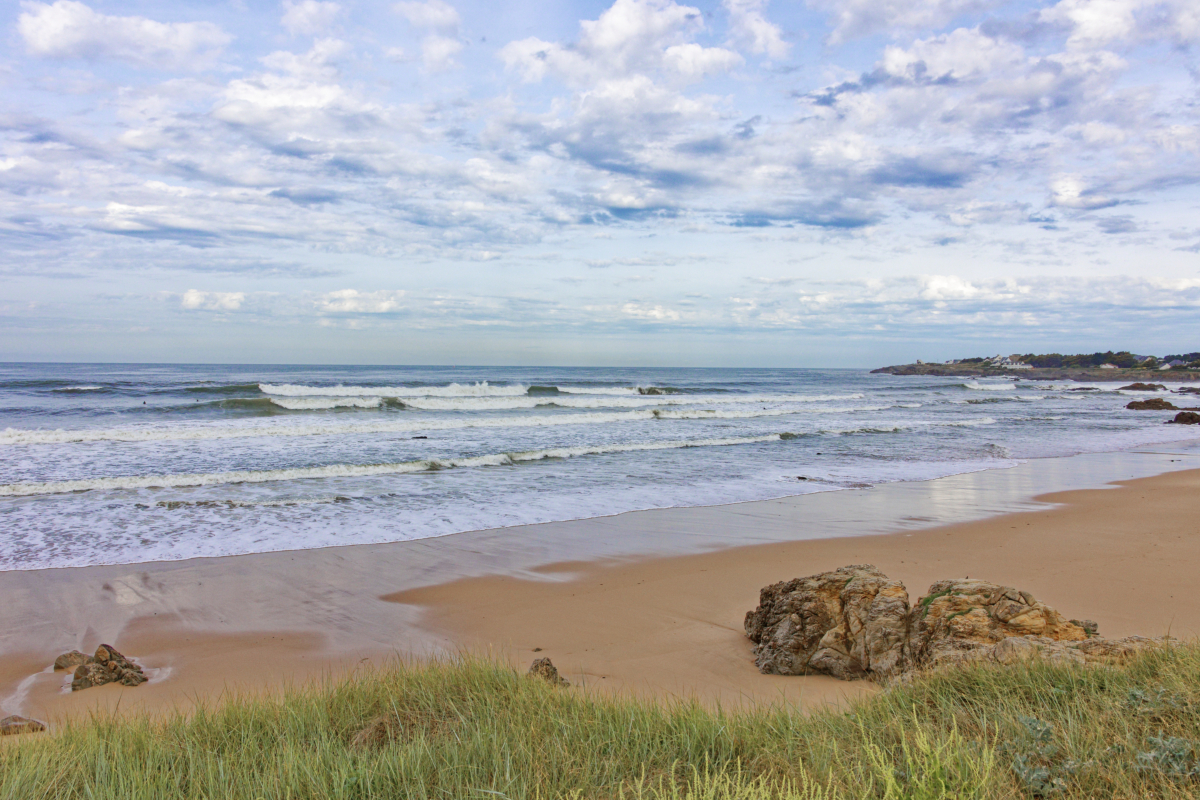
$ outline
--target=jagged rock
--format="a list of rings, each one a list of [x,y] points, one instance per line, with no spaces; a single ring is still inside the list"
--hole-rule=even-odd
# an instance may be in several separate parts
[[[1017,636],[1037,636],[1055,640],[1080,641],[1088,638],[1084,628],[1069,622],[1054,609],[1039,602],[1030,593],[980,580],[963,579],[936,582],[912,610],[910,622],[910,652],[916,666],[929,666],[975,659],[978,650],[989,648],[1007,638]]]
[[[1131,410],[1178,410],[1177,407],[1170,402],[1162,398],[1152,398],[1147,400],[1139,400],[1128,403],[1125,408]]]
[[[908,593],[901,582],[890,579],[872,565],[854,565],[762,588],[758,607],[746,615],[744,626],[747,635],[755,644],[754,653],[757,666],[764,673],[795,675],[817,672],[848,680],[870,676],[883,677],[906,668],[909,609]]]
[[[74,673],[71,685],[72,691],[79,691],[85,689],[107,684],[113,681],[113,677],[105,665],[91,662],[78,666]]]
[[[14,735],[18,734],[42,732],[46,729],[45,725],[39,721],[14,715],[0,719],[0,735]]]
[[[1140,391],[1166,391],[1167,387],[1162,384],[1149,384],[1141,382],[1136,382],[1126,386],[1119,387],[1119,390]]]
[[[1193,411],[1181,411],[1170,422],[1176,424],[1200,424],[1200,414]]]
[[[76,691],[115,682],[126,686],[135,687],[147,681],[142,669],[109,645],[100,645],[91,661],[78,666],[74,674],[71,686],[72,691]]]
[[[569,681],[559,675],[557,668],[553,665],[550,658],[538,658],[532,664],[528,674],[541,678],[554,685],[565,686],[570,686]]]
[[[54,662],[54,670],[69,670],[92,661],[92,657],[77,650],[72,650],[57,657]]]

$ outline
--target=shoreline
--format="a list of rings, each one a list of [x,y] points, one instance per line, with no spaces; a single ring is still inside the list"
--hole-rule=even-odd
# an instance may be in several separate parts
[[[0,573],[0,644],[8,655],[0,669],[2,712],[38,716],[52,722],[98,709],[165,711],[215,699],[227,691],[269,691],[288,681],[308,681],[399,656],[421,657],[487,647],[526,666],[538,645],[576,682],[670,696],[693,693],[726,703],[804,697],[804,703],[830,702],[872,689],[829,679],[760,677],[748,658],[749,644],[740,633],[740,615],[752,608],[761,585],[850,563],[879,563],[873,555],[889,542],[923,536],[949,526],[990,525],[1007,513],[1054,513],[1038,490],[1099,488],[1123,478],[1168,481],[1200,465],[1197,447],[1180,446],[1032,461],[1010,469],[968,473],[917,483],[899,483],[722,506],[662,509],[400,542],[166,562]],[[520,604],[536,595],[539,606],[571,609],[569,619],[587,619],[588,609],[558,592],[628,569],[687,575],[691,564],[710,563],[743,595],[736,621],[714,606],[700,640],[657,630],[649,641],[673,642],[679,663],[705,659],[723,666],[707,675],[678,673],[669,681],[654,677],[653,654],[642,653],[642,679],[622,667],[647,640],[629,597],[652,609],[655,601],[626,586],[625,598],[603,592],[593,598],[606,612],[612,663],[577,659],[573,643],[550,648],[527,639],[526,629],[493,620],[486,638],[454,616],[464,608],[499,613],[504,603]],[[89,652],[105,641],[146,666],[152,682],[132,690],[111,685],[62,695],[65,674],[40,673],[58,653],[77,648]],[[765,553],[776,547],[845,554],[820,568],[791,567],[747,589],[728,575],[755,575],[745,552]],[[1086,604],[1059,603],[1019,573],[1010,581],[1076,617],[1100,613]],[[897,572],[915,599],[928,585]],[[564,618],[542,620],[548,638]],[[1004,575],[981,572],[976,576],[1003,582]],[[625,602],[626,618],[608,613]],[[1104,635],[1119,632],[1100,619]],[[24,696],[13,696],[24,681]]]

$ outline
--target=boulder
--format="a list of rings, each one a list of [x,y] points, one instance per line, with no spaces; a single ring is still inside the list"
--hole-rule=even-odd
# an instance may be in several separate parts
[[[1110,641],[1099,636],[1097,623],[1090,620],[1069,620],[1025,591],[980,580],[940,580],[911,608],[905,588],[870,565],[854,565],[762,588],[759,606],[745,616],[745,633],[754,643],[755,662],[763,673],[795,675],[821,673],[844,679],[911,680],[916,670],[976,662],[1011,665],[1035,658],[1062,664],[1113,663],[1166,641],[1134,636]]]
[[[908,595],[903,583],[890,579],[872,565],[854,565],[762,588],[758,607],[746,615],[744,626],[747,635],[754,643],[755,662],[762,673],[793,675],[823,673],[847,680],[866,677],[885,677],[908,667],[907,638],[910,612]]]
[[[1136,382],[1126,386],[1120,387],[1119,390],[1140,391],[1167,391],[1167,386],[1160,384],[1149,384],[1141,382]]]
[[[77,650],[72,650],[57,657],[54,662],[54,670],[69,670],[92,661],[92,657]]]
[[[1180,411],[1170,423],[1179,424],[1200,424],[1200,413],[1192,411]]]
[[[532,663],[529,674],[547,681],[553,685],[564,686],[570,686],[569,681],[559,675],[557,668],[553,665],[550,658],[539,658]]]
[[[0,719],[0,736],[5,735],[13,735],[17,734],[41,732],[45,730],[46,726],[39,721],[14,715]]]
[[[1054,641],[1081,641],[1088,638],[1084,628],[1068,621],[1054,609],[1039,602],[1030,593],[980,580],[963,579],[936,582],[912,610],[910,622],[910,649],[915,665],[929,666],[973,660],[981,655],[978,651],[990,648],[1009,637],[1037,636]]]
[[[72,691],[76,691],[115,682],[126,686],[135,687],[147,681],[142,669],[109,645],[100,645],[91,661],[81,664],[76,668],[71,685]]]
[[[76,667],[71,684],[72,691],[77,691],[113,682],[113,677],[105,665],[90,662]]]
[[[1177,407],[1170,402],[1162,398],[1150,398],[1152,399],[1132,401],[1126,405],[1125,409],[1134,410],[1178,410]]]

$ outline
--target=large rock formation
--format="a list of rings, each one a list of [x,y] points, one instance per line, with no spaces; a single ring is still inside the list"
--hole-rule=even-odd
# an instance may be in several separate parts
[[[1012,664],[1034,657],[1067,663],[1113,662],[1159,642],[1139,637],[1114,640],[1099,638],[1095,622],[1065,619],[1058,611],[1042,603],[1027,592],[980,580],[945,580],[932,585],[927,595],[910,608],[906,587],[869,565],[854,565],[762,588],[759,607],[745,615],[745,633],[754,643],[755,662],[763,673],[794,675],[821,673],[847,680],[892,678],[913,670],[978,661]]]
[[[1200,414],[1193,411],[1180,411],[1171,422],[1177,424],[1200,424]]]
[[[71,685],[72,691],[76,691],[115,682],[126,686],[135,687],[148,680],[140,667],[129,660],[110,645],[100,645],[91,660],[78,666],[75,671]]]
[[[890,579],[872,565],[855,565],[762,588],[759,607],[746,615],[744,626],[747,635],[756,645],[754,650],[757,667],[764,673],[787,674],[825,673],[844,679],[887,676],[907,667],[906,645],[909,610],[908,594],[902,583]]]
[[[1120,387],[1119,390],[1140,391],[1166,391],[1167,387],[1162,384],[1158,384],[1139,382],[1134,382],[1132,384]]]

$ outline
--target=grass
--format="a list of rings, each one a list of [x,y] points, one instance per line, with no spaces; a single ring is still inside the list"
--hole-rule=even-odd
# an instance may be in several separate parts
[[[275,696],[232,698],[219,705],[168,718],[96,718],[71,724],[52,736],[23,737],[0,749],[0,797],[141,800],[263,798],[624,798],[644,800],[793,800],[1057,797],[1068,798],[1189,798],[1200,793],[1200,646],[1191,643],[1140,655],[1122,667],[1084,667],[1034,662],[1010,667],[966,666],[931,674],[835,712],[802,713],[784,705],[741,712],[720,712],[689,702],[662,704],[560,689],[488,660],[466,659],[424,665],[404,664]]]

